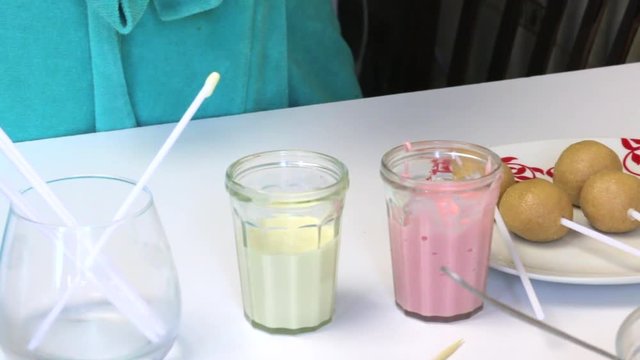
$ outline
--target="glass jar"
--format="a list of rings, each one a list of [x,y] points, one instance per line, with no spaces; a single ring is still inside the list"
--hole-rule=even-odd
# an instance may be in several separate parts
[[[6,224],[0,258],[0,340],[4,351],[13,358],[28,359],[162,359],[170,349],[177,335],[180,315],[180,294],[178,281],[169,246],[150,191],[146,188],[138,195],[129,212],[124,218],[112,221],[113,215],[135,185],[134,181],[108,176],[75,176],[48,181],[48,185],[74,217],[74,224],[63,223],[34,189],[30,188],[22,193],[29,215],[13,203]],[[104,240],[104,246],[97,250],[96,245]]]
[[[382,156],[380,171],[385,187],[394,287],[396,303],[407,315],[430,321],[448,322],[468,318],[482,309],[482,302],[442,273],[441,268],[446,267],[459,274],[469,283],[479,289],[485,289],[493,225],[494,211],[497,202],[502,175],[500,157],[490,150],[475,144],[453,141],[419,141],[396,146]]]
[[[640,308],[638,308],[627,316],[618,330],[616,337],[616,352],[619,357],[624,360],[640,360]]]
[[[283,333],[296,333],[314,330],[330,322],[334,312],[336,268],[340,234],[341,217],[348,180],[347,168],[338,160],[327,155],[302,150],[285,150],[253,154],[238,160],[228,167],[225,186],[230,194],[235,228],[235,236],[245,316],[254,327],[270,332]]]

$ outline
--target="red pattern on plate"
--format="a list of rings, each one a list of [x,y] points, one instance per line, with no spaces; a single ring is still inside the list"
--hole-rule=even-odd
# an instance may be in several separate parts
[[[629,151],[623,156],[622,163],[626,171],[630,173],[635,175],[640,176],[640,139],[628,138],[621,138],[622,147]]]
[[[545,175],[551,178],[554,176],[554,168],[553,166],[545,170],[539,167],[531,166],[521,163],[517,157],[513,156],[506,156],[501,159],[511,170],[516,181],[520,181],[537,178],[541,175]],[[637,176],[640,176],[640,139],[634,138],[620,138],[622,146],[627,152],[622,158],[622,165],[626,171]]]
[[[510,168],[513,174],[516,181],[520,181],[532,179],[536,178],[542,175],[546,175],[546,172],[542,168],[531,166],[518,162],[519,158],[511,156],[507,156],[501,158],[504,163]]]

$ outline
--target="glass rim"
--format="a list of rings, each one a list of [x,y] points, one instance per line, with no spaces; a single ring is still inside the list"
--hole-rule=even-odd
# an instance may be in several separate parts
[[[625,355],[622,346],[622,340],[623,332],[628,330],[634,323],[638,323],[638,326],[640,326],[640,307],[637,307],[630,313],[626,316],[621,324],[617,330],[615,339],[616,355],[621,356]]]
[[[142,192],[146,193],[148,197],[144,204],[134,211],[127,212],[121,219],[111,220],[107,222],[92,224],[79,224],[76,226],[67,226],[62,220],[58,223],[48,222],[42,222],[25,215],[15,208],[14,203],[10,201],[9,211],[9,215],[15,216],[24,221],[40,226],[56,228],[85,228],[89,227],[94,228],[108,227],[125,222],[131,219],[138,217],[152,207],[154,202],[153,195],[146,185],[142,187]],[[118,176],[98,174],[79,174],[45,180],[46,184],[51,184],[68,180],[91,179],[110,180],[128,184],[134,187],[137,183],[135,180]],[[30,191],[36,191],[33,186],[30,186],[18,191],[22,195]]]
[[[298,149],[281,149],[264,151],[247,155],[236,160],[228,166],[225,175],[225,185],[228,192],[232,195],[237,194],[248,197],[253,201],[259,201],[271,203],[297,203],[315,201],[329,196],[336,193],[344,193],[347,189],[349,185],[349,180],[348,169],[344,163],[331,155],[314,151]],[[329,185],[312,190],[296,192],[269,192],[244,185],[236,179],[238,175],[243,173],[243,166],[263,157],[274,155],[282,160],[278,164],[284,167],[300,164],[300,161],[293,160],[288,163],[285,158],[288,155],[299,155],[315,157],[320,160],[308,164],[320,168],[329,168],[338,177]],[[329,166],[320,163],[324,160]]]
[[[381,158],[380,167],[380,175],[386,182],[408,190],[413,190],[417,188],[423,189],[427,186],[440,191],[445,191],[450,188],[452,192],[458,190],[451,188],[452,181],[435,182],[427,180],[421,180],[409,179],[401,176],[391,169],[390,164],[394,158],[403,152],[407,154],[414,152],[413,157],[427,150],[438,148],[451,148],[458,147],[483,153],[487,155],[489,159],[493,159],[495,165],[492,171],[478,178],[472,179],[456,180],[455,183],[462,186],[473,187],[480,187],[491,181],[500,174],[502,162],[501,158],[494,152],[488,148],[480,145],[464,141],[452,140],[420,140],[407,142],[396,146],[385,152]],[[407,152],[407,144],[411,146]]]

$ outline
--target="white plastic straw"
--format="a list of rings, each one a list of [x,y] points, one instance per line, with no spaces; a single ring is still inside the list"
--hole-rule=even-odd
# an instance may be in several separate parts
[[[159,165],[164,159],[184,129],[193,117],[200,106],[205,99],[212,95],[220,79],[220,73],[214,72],[208,76],[204,85],[173,130],[147,168],[116,213],[113,218],[114,221],[123,218],[137,197],[146,185],[153,174]],[[107,230],[101,237],[92,253],[88,257],[85,266],[90,267],[95,258],[107,241],[112,231]]]
[[[9,159],[56,213],[67,227],[78,228],[78,223],[50,188],[25,159],[1,127],[0,129],[0,148]],[[127,299],[133,299],[137,297],[130,287],[121,280],[113,278],[108,279],[93,277],[94,282],[99,285],[110,302],[131,320],[145,336],[152,340],[159,340],[159,336],[153,328],[148,315],[149,311],[141,312],[139,308],[133,308]],[[30,217],[34,215],[23,202],[18,194],[13,193],[6,185],[2,184],[2,190],[22,214]],[[88,251],[92,251],[90,240],[78,234],[78,239],[83,241]],[[113,272],[108,269],[99,269],[106,276],[113,276]],[[109,283],[119,283],[119,287],[108,286]],[[37,331],[34,336],[38,335]]]
[[[205,99],[212,95],[219,81],[220,77],[219,73],[215,72],[208,76],[202,88],[184,114],[137,183],[127,197],[124,202],[113,217],[114,221],[121,219],[128,211],[136,198],[142,190],[155,170],[167,154],[188,123],[193,117],[200,106]],[[30,342],[30,348],[37,347],[64,307],[69,296],[78,286],[82,279],[81,274],[78,274],[66,291],[38,328],[34,336]],[[117,225],[108,228],[99,239],[84,263],[85,268],[88,269],[92,267],[96,258],[108,240],[111,234]]]
[[[535,315],[538,320],[544,320],[544,314],[541,305],[522,262],[515,246],[514,242],[498,209],[495,209],[494,217],[497,228],[508,249],[528,298]]]
[[[68,211],[46,183],[30,165],[18,150],[3,129],[0,127],[0,149],[4,152],[6,156],[18,169],[21,173],[52,208],[65,224],[70,227],[78,227],[77,221],[74,218]]]
[[[630,246],[622,242],[603,234],[596,231],[590,228],[586,227],[568,219],[562,218],[561,220],[561,224],[569,228],[589,237],[599,241],[603,243],[636,256],[640,256],[640,250]]]
[[[21,196],[16,192],[12,190],[0,179],[0,191],[7,197],[18,212],[22,215],[27,217],[31,219],[37,219],[34,213],[26,204]]]
[[[627,213],[629,217],[630,217],[638,221],[640,221],[640,212],[634,209],[629,209]]]

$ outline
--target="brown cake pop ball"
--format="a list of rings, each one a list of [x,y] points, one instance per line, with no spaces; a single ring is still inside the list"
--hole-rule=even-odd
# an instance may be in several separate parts
[[[582,189],[580,197],[581,209],[591,225],[600,231],[614,233],[621,233],[631,231],[640,226],[640,222],[633,219],[628,216],[628,209],[640,210],[640,179],[632,175],[624,173],[620,171],[604,171],[591,176],[585,183]]]
[[[451,160],[450,164],[451,170],[454,180],[463,180],[476,179],[481,177],[485,175],[486,168],[486,164],[485,162],[473,157],[468,157],[458,156]]]
[[[572,203],[577,206],[580,206],[580,192],[584,184],[590,176],[604,170],[613,170],[622,171],[622,166],[621,161],[616,153],[605,145],[596,141],[590,140],[586,140],[572,144],[563,151],[557,160],[555,165],[553,182],[568,194]]]
[[[502,163],[501,167],[503,175],[500,190],[500,198],[508,188],[516,183],[515,178],[511,170],[506,164]]]
[[[573,215],[573,207],[567,194],[551,182],[541,179],[532,179],[517,183],[507,189],[499,202],[499,209],[508,229],[523,238],[534,242],[547,242],[559,239],[570,230],[561,224],[561,219],[565,218],[571,220]]]

